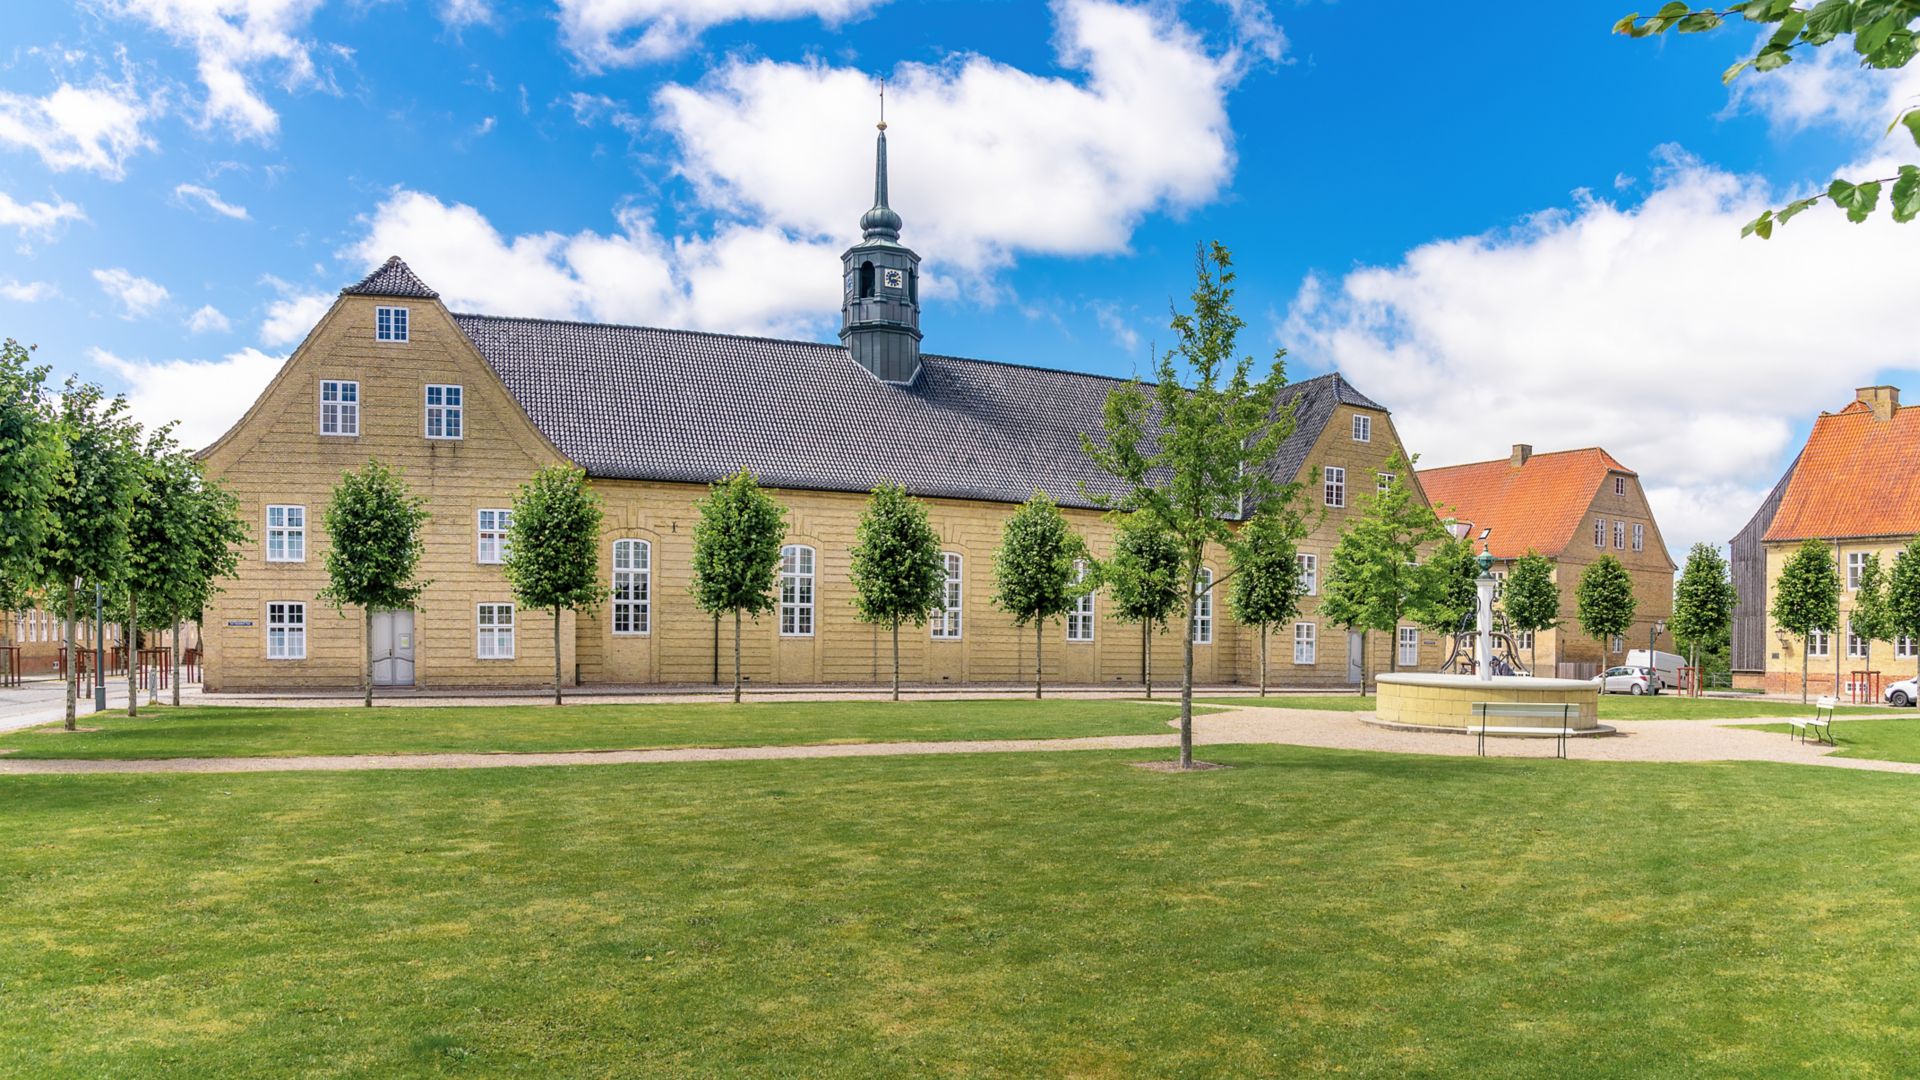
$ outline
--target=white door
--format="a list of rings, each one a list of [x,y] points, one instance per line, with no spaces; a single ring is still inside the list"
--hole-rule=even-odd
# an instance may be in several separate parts
[[[1363,674],[1362,666],[1364,649],[1364,640],[1362,632],[1350,631],[1348,640],[1347,663],[1347,683],[1358,684],[1362,682]]]
[[[372,625],[373,681],[376,686],[412,686],[415,681],[413,612],[409,610],[375,612]]]

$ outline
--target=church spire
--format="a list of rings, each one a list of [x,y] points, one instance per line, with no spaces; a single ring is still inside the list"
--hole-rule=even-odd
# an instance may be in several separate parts
[[[889,205],[887,143],[883,83],[876,149],[874,206],[861,217],[863,239],[842,254],[844,290],[840,336],[852,359],[883,382],[907,386],[915,381],[920,369],[920,344],[918,284],[919,255],[899,242],[901,218]]]
[[[884,117],[884,80],[880,92],[880,116],[876,147],[875,186],[875,200],[872,209],[862,216],[861,224],[864,241],[897,241],[903,220],[888,204],[888,169],[886,131],[887,127]]]

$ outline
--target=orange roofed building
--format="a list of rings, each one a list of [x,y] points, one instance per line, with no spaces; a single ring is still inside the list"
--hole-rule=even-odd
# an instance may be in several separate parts
[[[1608,663],[1620,663],[1627,648],[1645,648],[1653,624],[1671,617],[1674,565],[1636,474],[1600,447],[1536,454],[1530,445],[1516,443],[1507,459],[1420,470],[1417,475],[1433,506],[1463,535],[1495,556],[1494,576],[1503,580],[1514,561],[1532,551],[1553,561],[1562,601],[1559,627],[1519,641],[1523,659],[1534,659],[1538,674],[1588,678]],[[1634,624],[1625,635],[1610,641],[1598,641],[1579,630],[1576,597],[1577,583],[1587,566],[1608,553],[1623,562],[1633,580],[1637,604]],[[1657,647],[1671,650],[1673,640],[1663,632]]]
[[[1850,618],[1861,571],[1869,555],[1879,554],[1883,569],[1890,571],[1895,556],[1920,533],[1920,408],[1901,407],[1899,390],[1889,385],[1858,389],[1856,400],[1837,412],[1820,414],[1792,468],[1731,548],[1738,585],[1745,566],[1749,581],[1764,581],[1764,590],[1742,589],[1736,616],[1736,639],[1743,625],[1765,628],[1747,647],[1753,659],[1735,665],[1742,682],[1778,692],[1799,692],[1804,649],[1810,668],[1812,693],[1846,693],[1854,674],[1871,668],[1885,673],[1885,682],[1914,673],[1916,646],[1911,639],[1873,645],[1851,632]],[[1841,576],[1839,641],[1818,632],[1804,641],[1777,628],[1769,613],[1783,563],[1809,538],[1830,546]]]

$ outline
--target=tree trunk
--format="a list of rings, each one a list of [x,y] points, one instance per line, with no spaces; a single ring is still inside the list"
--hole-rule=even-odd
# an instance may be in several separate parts
[[[1808,686],[1810,666],[1810,652],[1806,635],[1803,635],[1802,647],[1803,659],[1802,694],[1802,705],[1808,704]]]
[[[1143,654],[1142,669],[1147,699],[1151,700],[1153,696],[1153,687],[1151,671],[1151,620],[1142,619]]]
[[[1532,640],[1529,647],[1529,651],[1530,673],[1535,677],[1539,677],[1539,673],[1537,661],[1537,633],[1540,632],[1536,630],[1531,632],[1536,636]]]
[[[1397,626],[1392,633],[1389,643],[1389,673],[1397,673],[1398,649],[1398,631]],[[1488,641],[1489,649],[1489,665],[1492,666],[1492,641],[1490,632]]]
[[[1036,630],[1036,669],[1035,698],[1040,700],[1043,696],[1043,656],[1044,618],[1037,618],[1035,622]]]
[[[896,618],[892,624],[892,700],[896,701],[900,700],[900,658],[899,635],[899,622]]]
[[[563,703],[562,684],[561,631],[561,607],[557,604],[554,608],[553,631],[554,670],[554,703],[557,707]]]
[[[72,731],[76,729],[79,659],[79,653],[76,631],[75,609],[77,605],[78,582],[68,591],[65,620],[67,663],[67,678],[64,723],[65,730]]]
[[[363,638],[364,654],[363,681],[363,707],[371,708],[373,701],[373,654],[372,629],[374,618],[373,609],[368,605],[364,610],[364,634]]]
[[[1197,632],[1197,603],[1194,597],[1198,584],[1197,573],[1190,576],[1188,620],[1183,652],[1183,669],[1181,695],[1179,768],[1188,769],[1193,767],[1192,746],[1192,700],[1194,660],[1194,638]]]
[[[1369,637],[1370,631],[1363,629],[1361,633],[1360,644],[1360,674],[1359,695],[1364,697],[1366,694],[1368,669]]]
[[[1263,698],[1267,696],[1268,684],[1269,626],[1263,623],[1260,627],[1260,683],[1259,696]]]
[[[741,650],[742,618],[740,609],[736,608],[734,612],[735,616],[733,702],[737,704],[742,701]]]
[[[176,707],[180,706],[181,634],[181,622],[177,618],[173,622],[171,638],[171,660],[172,676],[171,691],[172,705]]]
[[[127,638],[126,647],[128,659],[127,673],[128,699],[126,715],[130,718],[137,718],[137,689],[139,646],[138,635],[137,603],[130,582],[127,615]]]

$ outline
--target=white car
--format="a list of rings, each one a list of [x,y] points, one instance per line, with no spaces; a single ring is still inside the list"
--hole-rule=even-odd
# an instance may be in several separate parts
[[[1623,667],[1608,668],[1600,675],[1594,677],[1593,682],[1600,685],[1602,693],[1625,693],[1638,696],[1649,693],[1648,673],[1643,667]]]
[[[1887,703],[1896,707],[1909,707],[1920,701],[1920,683],[1915,679],[1906,679],[1892,683],[1886,687],[1884,697]]]

